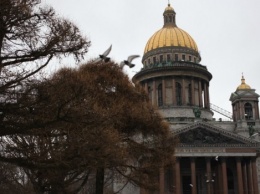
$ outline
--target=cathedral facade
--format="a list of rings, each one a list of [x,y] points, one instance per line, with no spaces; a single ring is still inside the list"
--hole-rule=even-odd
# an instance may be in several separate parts
[[[213,108],[210,99],[209,87],[212,76],[206,66],[200,64],[201,57],[196,43],[189,34],[177,26],[176,21],[176,13],[169,3],[163,14],[164,24],[162,28],[153,34],[146,44],[142,61],[143,67],[133,78],[133,82],[141,84],[144,88],[149,96],[151,103],[157,108],[162,115],[170,124],[172,133],[179,138],[179,143],[175,150],[175,154],[176,160],[174,165],[164,169],[160,169],[160,177],[159,175],[160,188],[159,192],[149,191],[141,188],[139,193],[144,194],[156,193],[163,194],[259,194],[260,189],[260,175],[259,134],[260,128],[258,100],[259,96],[246,82],[242,75],[241,83],[230,96],[232,110],[232,121],[213,120]]]

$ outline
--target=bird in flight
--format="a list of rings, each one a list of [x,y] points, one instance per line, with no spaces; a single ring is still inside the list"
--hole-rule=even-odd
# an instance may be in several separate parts
[[[132,64],[133,59],[140,57],[139,55],[131,55],[126,59],[128,60],[125,60],[120,63],[120,67],[121,69],[126,65],[130,67],[131,68],[135,66],[135,64]]]
[[[104,53],[99,55],[99,59],[98,57],[95,61],[94,59],[94,63],[104,60],[102,61],[106,62],[110,61],[110,58],[106,56],[110,55],[109,54],[112,48],[112,45],[110,45],[110,46]]]

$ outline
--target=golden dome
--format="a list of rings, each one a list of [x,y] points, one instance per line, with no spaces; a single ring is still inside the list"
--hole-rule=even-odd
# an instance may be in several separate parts
[[[245,80],[243,75],[242,74],[241,84],[237,87],[237,91],[238,90],[251,89],[251,87],[245,83]]]
[[[150,51],[156,49],[164,47],[183,47],[191,49],[197,52],[198,52],[198,48],[195,42],[191,36],[188,33],[181,29],[177,27],[175,20],[175,16],[176,14],[173,8],[172,8],[169,3],[168,5],[165,9],[163,16],[164,16],[164,24],[163,28],[158,31],[152,35],[152,36],[148,41],[145,48],[144,53],[145,54]]]
[[[148,41],[145,48],[144,53],[144,54],[147,53],[147,52],[158,48],[172,46],[176,46],[189,48],[198,52],[198,48],[195,42],[191,36],[188,33],[181,29],[175,26],[166,26],[168,27],[164,27],[155,33],[154,34]]]

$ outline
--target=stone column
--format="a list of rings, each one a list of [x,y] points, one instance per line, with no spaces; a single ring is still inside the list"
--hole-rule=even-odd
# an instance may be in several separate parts
[[[211,194],[212,192],[212,176],[211,167],[211,163],[210,158],[206,158],[206,167],[207,173],[206,180],[207,190],[207,194]]]
[[[186,105],[187,104],[186,97],[186,83],[184,78],[182,78],[182,105]]]
[[[154,103],[152,103],[155,107],[159,106],[157,104],[157,93],[156,82],[154,78],[153,83],[153,98],[152,102]]]
[[[172,172],[173,182],[171,184],[170,192],[172,192],[174,194],[176,193],[176,173],[175,162],[172,167]]]
[[[225,158],[221,158],[221,162],[222,176],[223,193],[224,194],[228,194],[228,190],[227,179],[227,175],[226,164],[226,160]]]
[[[259,119],[259,111],[258,102],[255,102],[255,107],[256,111],[255,118],[256,120]]]
[[[241,108],[242,104],[239,100],[238,104],[239,102],[239,110],[240,120],[243,120],[245,115],[243,115],[242,110],[242,106]]]
[[[207,85],[207,99],[208,109],[210,109],[210,99],[209,86],[209,82]]]
[[[180,162],[179,160],[181,159],[177,158],[176,157],[175,170],[176,185],[175,186],[176,190],[176,194],[181,194],[181,185],[180,178],[181,180],[180,166]]]
[[[259,194],[258,181],[257,173],[256,158],[253,158],[251,159],[252,163],[251,161],[252,169],[252,174],[253,182],[254,194]]]
[[[191,81],[191,92],[192,102],[191,100],[192,106],[195,106],[195,89],[194,78],[192,78]]]
[[[204,108],[208,108],[207,94],[207,85],[205,81],[204,83]]]
[[[199,99],[199,107],[202,107],[202,92],[201,85],[201,81],[200,80],[198,81],[199,87],[199,97],[198,95]]]
[[[236,116],[235,109],[232,103],[232,114],[233,112],[232,117],[235,122],[236,120]]]
[[[244,194],[243,184],[242,173],[241,163],[241,159],[238,157],[237,156],[236,161],[237,173],[238,189],[238,194]]]
[[[243,182],[244,194],[248,194],[248,190],[247,177],[247,169],[246,162],[244,162],[242,163],[242,167],[243,173],[242,171],[243,177]]]
[[[250,194],[254,194],[253,183],[252,170],[251,165],[251,161],[249,160],[247,164],[247,172],[248,178],[247,176],[248,180],[248,193]]]
[[[192,189],[192,194],[197,194],[197,190],[196,177],[196,167],[195,158],[191,158],[191,182],[193,186]]]
[[[147,80],[144,85],[144,89],[147,94],[148,94],[148,87]]]
[[[237,117],[237,121],[240,120],[241,120],[240,106],[239,103],[240,105],[239,101],[237,104],[236,102],[236,111]]]
[[[176,87],[175,80],[173,77],[172,82],[172,93],[173,101],[173,105],[174,105],[178,104],[176,102]]]
[[[162,95],[163,105],[167,104],[166,103],[166,90],[165,79],[163,76],[162,81]]]
[[[245,116],[244,103],[242,102],[240,102],[241,110],[241,112],[243,120],[245,120]]]
[[[164,194],[165,183],[164,172],[164,168],[162,168],[164,167],[160,168],[159,175],[159,192],[160,194]]]
[[[223,182],[222,175],[223,177],[222,172],[222,167],[220,163],[218,163],[218,193],[216,194],[222,194],[223,192]]]

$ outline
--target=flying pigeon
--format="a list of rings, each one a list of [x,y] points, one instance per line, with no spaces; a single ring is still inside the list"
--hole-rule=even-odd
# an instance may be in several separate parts
[[[127,60],[122,61],[120,64],[120,66],[121,70],[124,66],[125,65],[127,65],[131,68],[135,66],[135,65],[131,63],[133,59],[134,59],[136,58],[141,56],[137,55],[130,55]]]
[[[94,63],[104,60],[104,62],[108,62],[110,59],[111,58],[107,57],[110,52],[112,48],[112,45],[110,45],[110,47],[102,54],[98,56],[100,57],[95,60],[94,59]]]
[[[190,187],[193,187],[193,184],[189,184]]]
[[[218,161],[218,156],[217,157],[216,155],[215,160]]]

